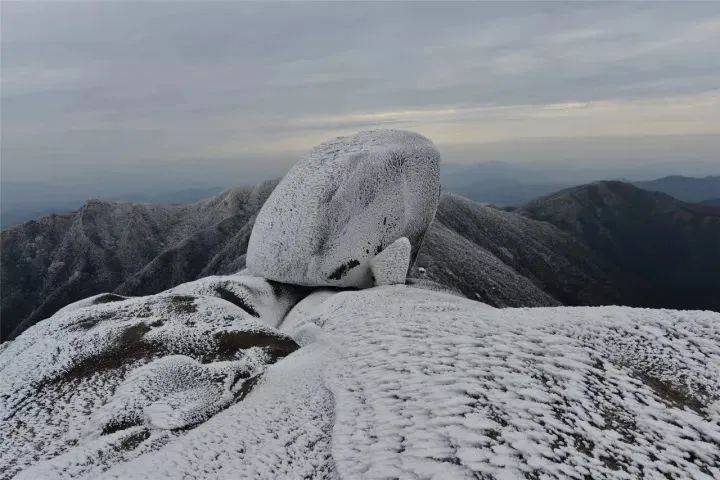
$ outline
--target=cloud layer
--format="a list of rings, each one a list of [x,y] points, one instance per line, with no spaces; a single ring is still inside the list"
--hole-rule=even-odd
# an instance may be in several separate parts
[[[706,3],[691,4],[417,3],[167,3],[12,3],[2,3],[2,172],[5,179],[29,179],[44,169],[82,172],[86,169],[119,169],[151,162],[170,165],[232,161],[268,175],[282,171],[295,154],[328,137],[377,126],[407,127],[428,135],[442,147],[533,139],[665,135],[720,135],[720,4]],[[471,152],[460,161],[475,161]]]

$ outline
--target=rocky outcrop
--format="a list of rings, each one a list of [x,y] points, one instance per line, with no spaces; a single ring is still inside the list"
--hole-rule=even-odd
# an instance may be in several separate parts
[[[120,460],[125,450],[131,450],[152,436],[144,450],[158,448],[173,435],[168,432],[193,427],[246,396],[268,365],[299,348],[292,338],[274,328],[305,293],[302,288],[273,284],[261,278],[247,276],[224,276],[201,279],[153,296],[130,298],[109,294],[96,296],[67,306],[52,317],[33,326],[3,348],[0,363],[0,454],[1,478],[7,478],[39,460],[60,456],[75,444],[104,444],[97,451],[112,461]]]
[[[366,287],[372,285],[370,259],[401,237],[407,237],[411,247],[411,261],[416,257],[425,233],[434,216],[439,196],[439,154],[429,140],[415,133],[391,130],[360,132],[350,137],[341,137],[318,146],[295,165],[274,190],[258,215],[249,243],[247,255],[247,268],[256,275],[282,282],[314,286]]]
[[[717,477],[720,454],[717,420],[720,410],[720,314],[712,312],[637,309],[624,307],[497,308],[448,294],[395,285],[359,290],[318,290],[290,309],[278,330],[229,301],[208,296],[171,293],[82,307],[34,326],[0,352],[0,477],[23,480],[251,478],[255,479],[300,478],[582,478],[589,472],[597,479],[658,477],[710,479]],[[262,279],[232,276],[177,288],[210,291],[229,282],[239,295]]]
[[[411,246],[409,240],[405,237],[401,237],[390,245],[380,253],[370,260],[370,268],[372,275],[372,283],[375,285],[405,284],[411,260]]]

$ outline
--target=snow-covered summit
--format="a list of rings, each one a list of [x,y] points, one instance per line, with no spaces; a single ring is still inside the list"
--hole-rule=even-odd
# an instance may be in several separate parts
[[[247,268],[255,275],[288,283],[316,286],[366,287],[373,284],[369,260],[402,236],[410,240],[412,260],[416,257],[425,233],[433,218],[439,201],[439,154],[430,140],[416,133],[394,130],[374,130],[338,138],[318,146],[296,164],[273,191],[258,215],[249,242],[247,254]]]
[[[360,291],[318,291],[297,303],[276,330],[246,311],[253,306],[254,277],[232,276],[180,287],[180,291],[211,292],[221,283],[243,301],[198,295],[174,301],[175,293],[82,307],[36,325],[0,353],[4,417],[0,439],[0,476],[22,479],[321,478],[501,479],[510,478],[718,478],[720,461],[720,315],[714,312],[657,310],[611,307],[498,309],[454,296],[405,286],[376,287]],[[168,351],[155,350],[156,360],[118,361],[118,368],[64,368],[65,352],[93,342],[100,347],[114,326],[147,325],[136,336],[167,341]],[[234,331],[235,345],[243,345],[244,332],[257,332],[293,347],[282,351],[274,364],[262,346],[220,355],[212,344],[213,332]],[[167,320],[162,335],[158,321],[171,316],[167,308],[180,308],[180,321]],[[206,335],[190,335],[189,322],[193,320]],[[62,372],[38,382],[38,370]],[[113,351],[121,359],[132,354],[133,348]],[[56,358],[62,366],[48,366]]]
[[[322,144],[288,174],[263,206],[251,235],[247,262],[252,275],[209,276],[144,298],[105,293],[68,305],[0,348],[0,478],[37,479],[336,479],[455,479],[720,478],[720,314],[712,312],[638,309],[619,307],[573,308],[497,308],[440,291],[433,282],[414,282],[428,290],[405,285],[407,273],[438,205],[438,154],[429,139],[407,132],[376,130]],[[443,221],[453,226],[461,216],[444,216]],[[483,230],[483,216],[476,219],[471,227]],[[363,290],[339,290],[337,286],[368,287]],[[427,266],[450,272],[444,264]],[[451,258],[455,249],[437,258]],[[520,222],[515,229],[526,238]]]

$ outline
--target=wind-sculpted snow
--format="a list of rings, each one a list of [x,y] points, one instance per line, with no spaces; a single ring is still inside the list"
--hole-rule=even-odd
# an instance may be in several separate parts
[[[215,354],[212,363],[181,343],[170,354],[151,362],[137,362],[124,376],[105,377],[101,368],[55,397],[29,397],[4,426],[19,419],[32,424],[33,433],[14,425],[2,432],[2,460],[12,473],[20,468],[8,460],[19,457],[28,467],[19,479],[217,479],[338,478],[467,479],[633,479],[638,478],[711,479],[720,477],[720,315],[714,312],[658,310],[611,307],[496,308],[448,294],[395,285],[356,291],[319,290],[302,299],[279,324],[302,347],[263,370],[266,352],[250,348],[229,357]],[[256,320],[239,307],[211,297],[197,297],[198,311],[190,314],[200,331],[219,306],[240,315],[230,322],[238,329]],[[0,353],[3,365],[33,359],[32,344],[23,349],[19,342],[50,322],[41,322]],[[87,307],[66,314],[78,319],[83,311],[167,302],[160,296]],[[47,345],[49,351],[74,340],[65,337]],[[24,441],[36,452],[23,452]],[[208,286],[231,278],[208,280]],[[106,329],[118,321],[108,317]],[[252,328],[270,329],[258,322]]]
[[[685,478],[719,478],[720,470],[720,318],[717,313],[617,308],[495,309],[457,298],[399,286],[333,295],[314,322],[338,342],[337,355],[325,376],[336,402],[333,457],[339,474],[347,478]]]
[[[225,410],[184,437],[168,444],[157,452],[141,456],[132,461],[114,468],[96,478],[124,480],[139,479],[203,479],[207,478],[220,479],[252,478],[275,479],[337,479],[331,452],[333,421],[333,399],[330,391],[322,386],[323,364],[327,357],[323,352],[329,347],[318,343],[313,350],[297,351],[288,362],[279,363],[265,373],[245,400]]]
[[[407,237],[411,246],[411,262],[416,256],[424,234],[433,219],[439,200],[439,154],[430,140],[415,133],[392,130],[378,130],[359,133],[349,137],[341,137],[318,146],[292,168],[272,193],[259,213],[250,238],[247,254],[247,267],[253,274],[285,283],[315,286],[367,287],[373,284],[369,261],[382,250],[401,237]]]
[[[64,455],[87,457],[88,452],[101,451],[86,461],[102,466],[124,458],[134,451],[153,450],[181,429],[191,428],[245,396],[252,383],[248,379],[262,372],[266,365],[296,349],[297,345],[291,338],[272,328],[299,299],[299,288],[274,285],[256,277],[226,276],[203,279],[154,296],[125,299],[117,295],[103,294],[69,305],[52,317],[32,327],[0,351],[0,475],[4,479],[32,464]]]

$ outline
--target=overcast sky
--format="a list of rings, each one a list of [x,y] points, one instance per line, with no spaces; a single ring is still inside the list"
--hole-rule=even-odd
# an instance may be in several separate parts
[[[506,3],[502,6],[488,3],[228,3],[212,2],[14,3],[2,1],[2,181],[56,178],[60,182],[108,172],[182,170],[200,178],[208,172],[247,171],[249,176],[271,176],[283,171],[299,153],[328,138],[376,126],[413,129],[434,139],[448,161],[469,163],[517,157],[521,161],[551,162],[558,148],[547,150],[547,145],[569,145],[562,155],[565,162],[689,162],[718,162],[720,140],[720,3]],[[599,141],[610,148],[599,156],[587,156],[586,141],[595,146]],[[632,138],[644,138],[644,146],[633,151]],[[535,158],[526,145],[540,142]]]

